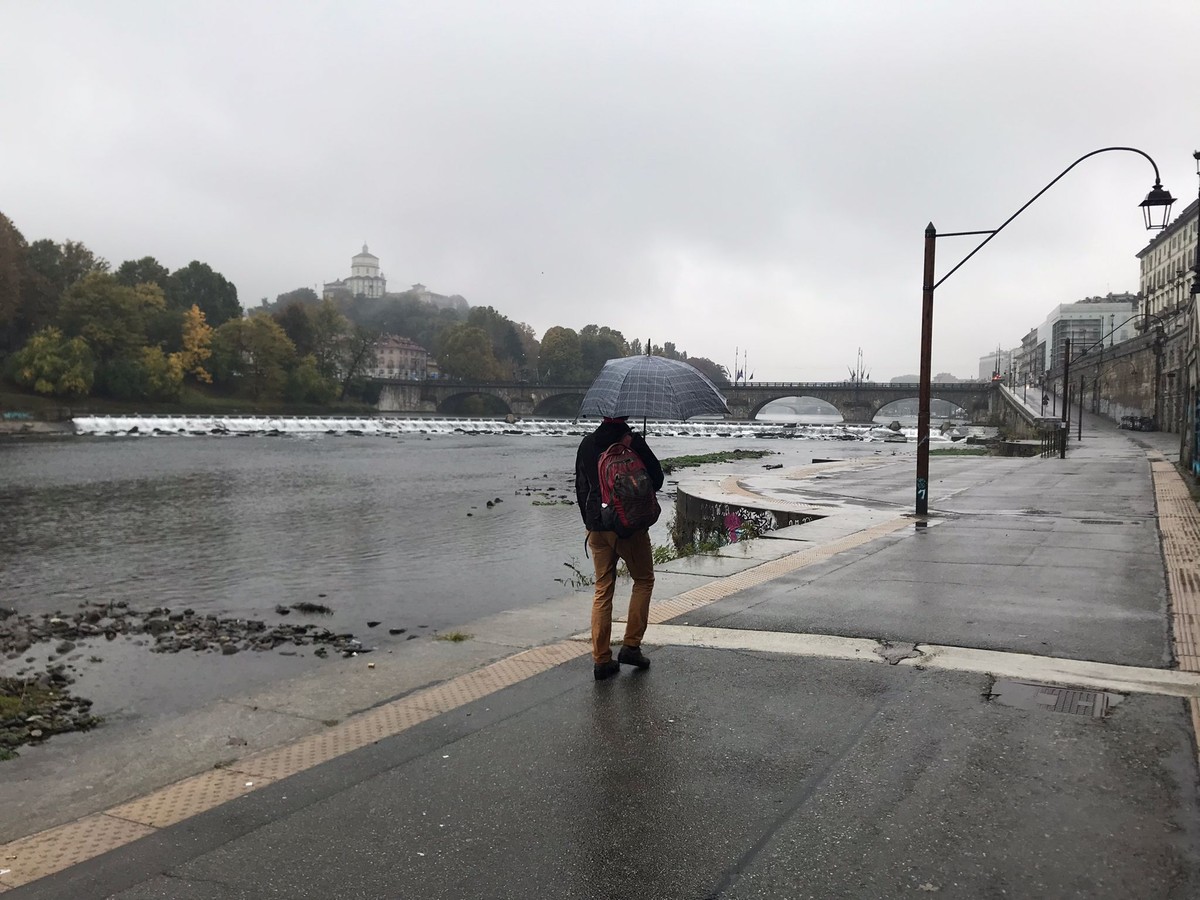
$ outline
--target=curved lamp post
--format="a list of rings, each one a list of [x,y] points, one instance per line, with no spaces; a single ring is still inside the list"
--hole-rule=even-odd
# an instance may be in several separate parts
[[[928,484],[933,306],[934,291],[1010,223],[1080,162],[1093,156],[1110,151],[1125,151],[1137,153],[1149,161],[1154,169],[1155,183],[1141,204],[1147,229],[1158,230],[1165,228],[1174,199],[1162,186],[1157,165],[1145,151],[1130,147],[1106,147],[1088,153],[1073,162],[997,228],[990,230],[955,232],[939,235],[931,222],[925,230],[918,428],[916,491],[916,516],[925,517],[928,511]],[[935,250],[937,237],[986,235],[981,242],[941,278],[935,280]]]

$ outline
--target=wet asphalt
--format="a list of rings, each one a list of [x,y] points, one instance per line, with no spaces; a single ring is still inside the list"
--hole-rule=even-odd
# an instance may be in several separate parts
[[[651,670],[596,683],[584,657],[4,896],[14,898],[457,898],[690,898],[971,897],[1186,898],[1200,896],[1200,808],[1194,738],[1185,700],[1139,693],[1124,697],[1104,719],[1001,705],[985,675],[729,650],[655,646],[650,628]],[[926,529],[908,528],[735,594],[676,621],[723,628],[820,633],[966,646],[1149,667],[1171,666],[1166,593],[1147,452],[1130,435],[1085,422],[1084,441],[1066,460],[933,459],[930,497],[937,520]],[[903,506],[911,492],[910,460],[790,489],[834,494],[847,503]]]

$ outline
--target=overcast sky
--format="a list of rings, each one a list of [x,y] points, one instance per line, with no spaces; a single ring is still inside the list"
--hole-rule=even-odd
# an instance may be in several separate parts
[[[199,258],[230,278],[247,308],[285,291],[347,276],[350,257],[367,241],[395,291],[417,281],[534,326],[602,324],[732,366],[739,347],[758,381],[843,379],[861,351],[872,377],[882,380],[918,370],[923,231],[930,220],[943,232],[995,228],[1077,157],[1108,145],[1132,145],[1154,157],[1179,211],[1198,194],[1192,151],[1200,147],[1200,1],[1164,0],[727,2],[336,2],[0,2],[0,114],[0,206],[27,238],[79,239],[113,263],[150,254],[172,269]],[[937,290],[933,369],[968,377],[998,344],[1009,349],[1059,303],[1139,288],[1136,254],[1148,240],[1137,206],[1154,182],[1151,165],[1133,153],[1106,153],[1082,163]],[[939,241],[939,277],[972,248],[969,237]]]

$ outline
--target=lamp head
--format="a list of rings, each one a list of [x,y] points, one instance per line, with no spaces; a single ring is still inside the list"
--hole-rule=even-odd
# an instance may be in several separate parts
[[[1155,184],[1144,200],[1139,206],[1143,209],[1145,226],[1149,230],[1161,230],[1165,228],[1169,220],[1170,209],[1175,200],[1162,186],[1160,181],[1156,180]]]

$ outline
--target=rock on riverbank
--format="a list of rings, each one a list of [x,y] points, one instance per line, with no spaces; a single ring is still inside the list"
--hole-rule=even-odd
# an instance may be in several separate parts
[[[17,658],[36,644],[55,642],[54,653],[61,656],[75,650],[77,641],[100,638],[113,640],[120,636],[146,635],[154,640],[150,652],[173,653],[188,650],[230,654],[245,650],[272,650],[282,645],[295,646],[317,645],[317,655],[326,655],[331,649],[346,656],[368,651],[351,633],[336,633],[312,623],[283,623],[271,625],[261,620],[230,618],[198,614],[192,609],[176,611],[161,607],[143,611],[131,610],[124,600],[113,603],[85,604],[70,617],[60,613],[35,616],[0,611],[0,654],[10,659]]]
[[[186,650],[230,655],[243,651],[272,651],[294,656],[296,647],[315,646],[314,655],[326,658],[331,651],[347,657],[371,651],[350,633],[336,633],[311,622],[269,624],[261,620],[200,615],[191,609],[176,611],[162,607],[141,611],[131,609],[125,601],[84,604],[73,614],[28,615],[0,607],[0,659],[17,660],[45,644],[46,671],[36,674],[32,666],[19,670],[14,677],[0,677],[0,759],[12,757],[17,746],[44,741],[52,734],[89,729],[101,721],[90,714],[91,700],[73,697],[66,688],[76,680],[67,671],[70,660],[98,648],[79,646],[103,640],[134,639],[155,653],[177,653]],[[24,661],[34,663],[38,657],[30,654]]]
[[[0,678],[0,761],[16,756],[16,748],[23,745],[43,742],[53,734],[90,729],[101,721],[90,713],[91,700],[71,696],[67,688],[74,680],[60,663],[34,678]]]

